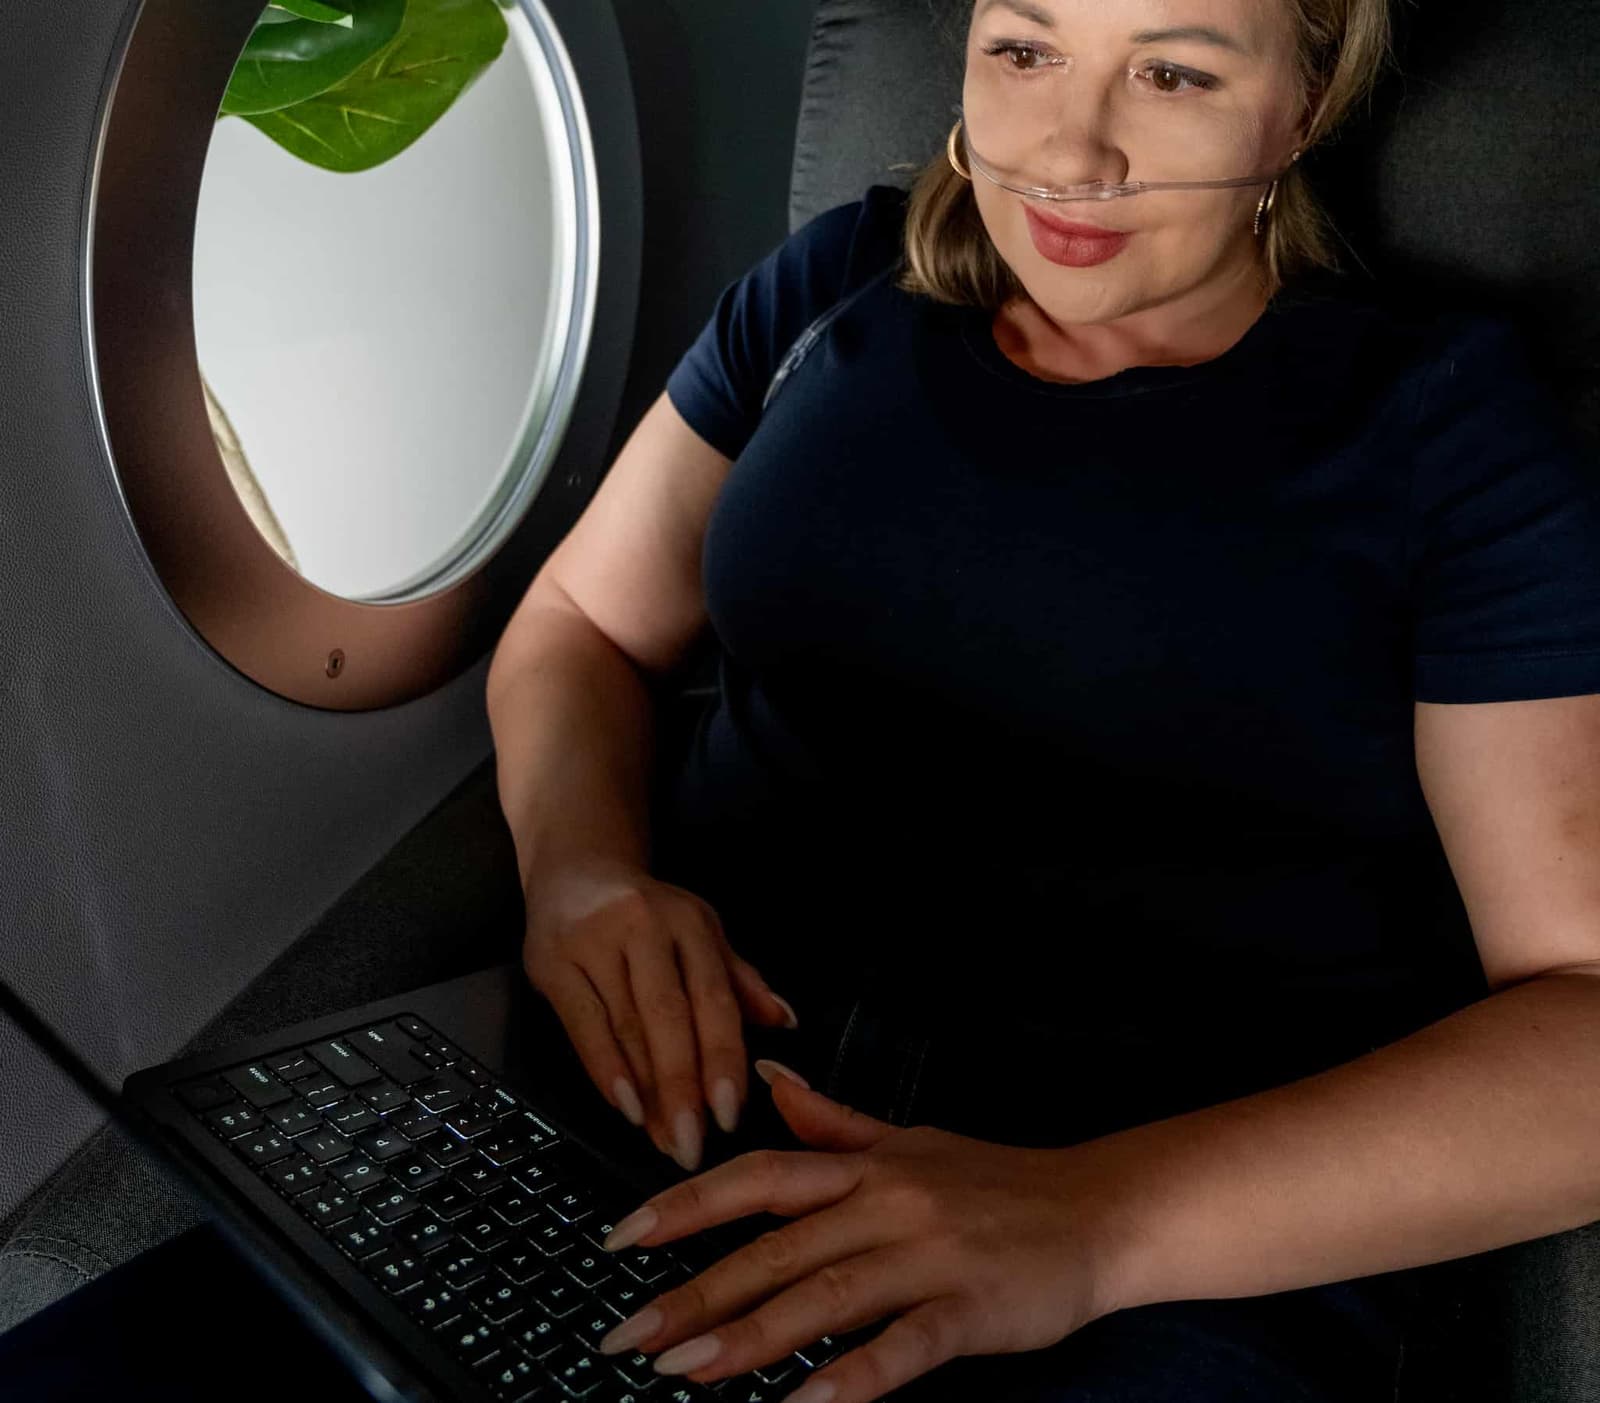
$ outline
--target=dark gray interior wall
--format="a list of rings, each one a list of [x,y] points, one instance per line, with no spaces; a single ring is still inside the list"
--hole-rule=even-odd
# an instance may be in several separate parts
[[[718,291],[787,237],[791,167],[807,48],[814,12],[814,0],[614,0],[627,38],[647,156],[645,175],[645,304],[640,323],[649,327],[637,345],[623,418],[632,425],[663,390],[667,377],[708,316]]]
[[[487,658],[438,692],[407,705],[361,714],[323,713],[282,701],[231,670],[191,632],[149,569],[96,442],[77,327],[78,235],[96,99],[134,5],[64,0],[54,5],[0,5],[0,366],[0,897],[0,956],[6,973],[112,1078],[166,1055],[197,1031],[491,751],[482,691]],[[708,313],[716,291],[786,235],[789,168],[812,0],[617,0],[639,110],[646,185],[645,268],[634,360],[605,460],[613,456]],[[0,1219],[90,1131],[98,1118],[6,1025],[0,1024]]]

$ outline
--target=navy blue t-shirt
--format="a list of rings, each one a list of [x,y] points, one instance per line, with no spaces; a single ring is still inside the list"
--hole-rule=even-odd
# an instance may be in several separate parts
[[[655,815],[660,870],[713,902],[733,943],[776,981],[789,960],[845,975],[881,956],[925,999],[953,996],[955,1015],[1039,1028],[1145,1028],[1185,1056],[1228,1043],[1289,1064],[1312,1045],[1347,1057],[1408,1032],[1488,993],[1468,922],[1415,774],[1412,703],[1494,701],[1600,692],[1600,483],[1509,324],[1474,312],[1405,308],[1342,276],[1318,276],[1284,292],[1226,354],[1194,367],[1137,367],[1082,385],[1039,380],[1000,352],[985,310],[953,307],[894,288],[906,196],[876,185],[862,199],[818,215],[726,290],[666,387],[683,419],[734,463],[707,525],[702,584],[723,654],[719,694]],[[876,279],[829,330],[763,416],[762,398],[786,349],[820,311]]]

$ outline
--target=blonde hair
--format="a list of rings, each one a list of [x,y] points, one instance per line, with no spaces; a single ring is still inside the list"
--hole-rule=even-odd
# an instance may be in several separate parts
[[[903,244],[903,267],[895,282],[901,289],[947,303],[995,309],[1027,291],[992,243],[969,181],[956,174],[942,144],[938,154],[920,170],[909,194]],[[1300,155],[1329,138],[1362,100],[1369,100],[1393,57],[1389,0],[1288,0],[1298,33],[1297,74],[1301,93],[1321,95]],[[1278,183],[1272,209],[1265,217],[1264,270],[1269,298],[1298,276],[1321,269],[1339,269],[1334,227],[1313,190],[1299,161]],[[937,26],[948,40],[963,45],[954,13]],[[970,0],[958,0],[957,9],[971,16]]]

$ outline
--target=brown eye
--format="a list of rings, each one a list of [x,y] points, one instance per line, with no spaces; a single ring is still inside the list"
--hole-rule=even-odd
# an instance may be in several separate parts
[[[1183,75],[1174,67],[1170,65],[1158,65],[1151,70],[1153,80],[1159,91],[1166,92],[1174,92],[1179,90]]]
[[[1031,46],[1012,42],[1003,42],[988,47],[983,51],[987,55],[992,56],[999,55],[1003,57],[1006,66],[1021,74],[1035,71],[1038,65],[1030,63],[1020,63],[1016,61],[1018,57],[1025,59],[1039,59],[1043,57],[1041,51]]]

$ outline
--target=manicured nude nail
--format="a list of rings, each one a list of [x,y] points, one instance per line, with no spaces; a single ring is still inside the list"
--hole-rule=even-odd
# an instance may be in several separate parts
[[[601,1354],[610,1354],[633,1348],[639,1342],[650,1337],[660,1326],[663,1316],[659,1308],[647,1307],[624,1320],[603,1337],[597,1347]]]
[[[618,1102],[619,1108],[629,1121],[636,1126],[643,1126],[645,1122],[643,1108],[637,1093],[631,1082],[625,1077],[619,1075],[614,1082],[613,1090]]]
[[[769,1085],[773,1085],[773,1075],[780,1075],[788,1078],[809,1089],[809,1083],[798,1073],[774,1059],[761,1058],[754,1061],[754,1068]]]
[[[792,1006],[785,999],[773,992],[772,997],[783,1009],[787,1017],[787,1027],[791,1029],[798,1028],[798,1018]]]
[[[722,1351],[722,1343],[714,1334],[704,1334],[680,1343],[657,1357],[652,1367],[659,1373],[687,1373],[704,1366],[714,1360]]]
[[[711,1085],[711,1112],[717,1119],[717,1123],[729,1134],[733,1134],[733,1127],[739,1123],[739,1089],[733,1083],[733,1077],[718,1077]]]
[[[678,1111],[674,1117],[675,1145],[672,1157],[687,1171],[695,1170],[699,1162],[701,1150],[701,1136],[697,1117],[693,1111],[686,1108]]]
[[[837,1391],[835,1386],[830,1380],[815,1378],[808,1381],[799,1388],[785,1397],[780,1403],[830,1403]]]
[[[601,1244],[605,1250],[614,1251],[633,1244],[653,1230],[659,1218],[658,1210],[647,1206],[639,1208],[618,1222]]]

